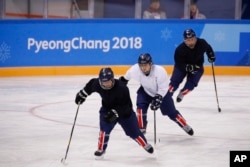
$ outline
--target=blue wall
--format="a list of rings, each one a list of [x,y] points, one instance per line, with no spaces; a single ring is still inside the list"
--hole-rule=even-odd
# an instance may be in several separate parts
[[[217,56],[216,64],[222,66],[250,66],[250,21],[222,20],[163,20],[137,20],[133,19],[129,20],[110,19],[100,20],[96,19],[92,20],[73,20],[0,20],[0,67],[46,66],[104,65],[130,65],[135,63],[139,54],[145,52],[149,52],[153,57],[155,63],[165,65],[173,65],[173,56],[175,48],[182,40],[183,29],[192,28],[196,31],[197,36],[204,38],[211,44],[215,51]]]

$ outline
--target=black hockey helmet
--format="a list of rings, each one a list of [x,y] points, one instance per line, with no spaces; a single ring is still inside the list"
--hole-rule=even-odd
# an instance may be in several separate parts
[[[192,30],[194,29],[186,29],[183,34],[184,39],[193,38],[191,37],[196,37],[196,35],[194,31]]]
[[[142,55],[141,53],[138,59],[138,64],[145,64],[152,63],[152,58],[150,54],[148,53],[143,53]]]
[[[114,74],[111,68],[109,67],[104,67],[106,68],[102,68],[99,73],[99,80],[100,86],[104,89],[111,89],[113,87],[114,83]],[[113,82],[111,87],[105,87],[103,84],[103,82],[106,82],[110,80],[112,80],[112,82]]]

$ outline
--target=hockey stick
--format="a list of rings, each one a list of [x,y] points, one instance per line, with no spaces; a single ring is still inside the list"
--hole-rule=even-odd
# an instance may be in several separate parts
[[[75,117],[71,132],[70,137],[67,148],[66,152],[65,157],[61,159],[61,161],[64,165],[67,157],[68,152],[72,137],[75,125],[78,113],[80,105],[79,103],[78,105]]]
[[[213,77],[215,90],[217,103],[218,111],[219,112],[221,112],[221,108],[219,106],[218,96],[217,91],[216,83],[215,78],[214,65],[215,64],[211,63],[212,67]]]
[[[156,146],[156,110],[153,110],[154,114],[154,143]]]

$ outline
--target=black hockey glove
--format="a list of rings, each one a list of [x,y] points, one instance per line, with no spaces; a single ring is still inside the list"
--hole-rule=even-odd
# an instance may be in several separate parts
[[[108,111],[104,116],[104,121],[108,123],[111,123],[117,120],[119,116],[116,110],[112,109]]]
[[[157,110],[160,106],[162,102],[163,99],[161,95],[157,94],[156,94],[151,103],[151,107],[150,105],[151,110]]]
[[[186,67],[186,71],[192,74],[196,74],[200,67],[196,65],[187,64]]]
[[[216,60],[215,56],[211,56],[213,57],[208,57],[208,62],[211,63],[215,62],[215,58]]]
[[[88,95],[85,91],[81,90],[76,94],[75,102],[77,105],[80,104],[82,104],[85,100]]]
[[[122,76],[119,78],[120,81],[126,85],[128,84],[128,80],[126,79]]]

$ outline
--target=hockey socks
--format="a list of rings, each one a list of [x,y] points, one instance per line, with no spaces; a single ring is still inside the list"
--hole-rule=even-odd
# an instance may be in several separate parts
[[[143,120],[143,116],[144,118],[145,116],[142,111],[143,110],[138,108],[137,111],[137,118],[139,127],[141,132],[144,134],[146,133],[147,122]]]
[[[100,131],[99,134],[98,145],[98,149],[99,150],[95,151],[94,155],[96,156],[96,159],[102,159],[104,154],[105,154],[105,151],[107,147],[107,143],[109,139],[109,134],[106,134],[105,131]]]

